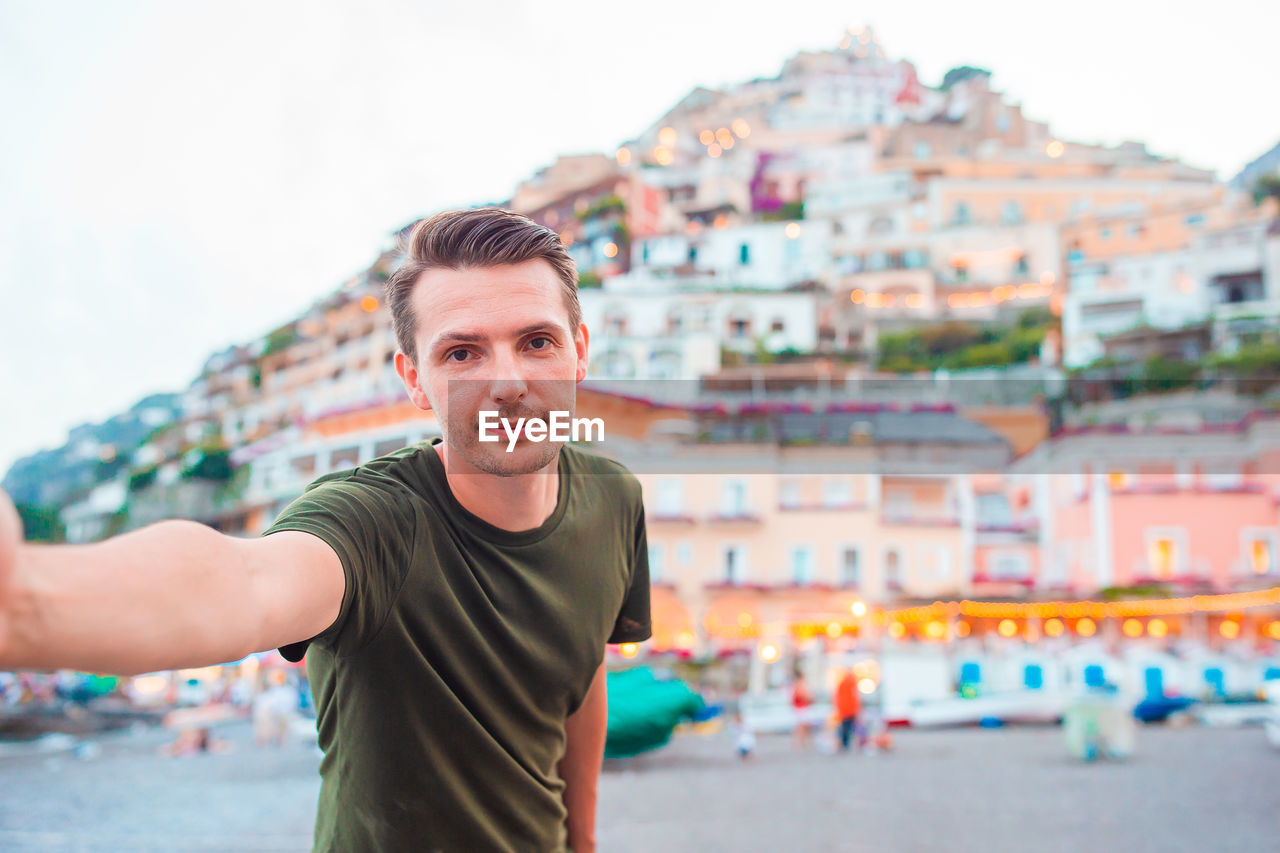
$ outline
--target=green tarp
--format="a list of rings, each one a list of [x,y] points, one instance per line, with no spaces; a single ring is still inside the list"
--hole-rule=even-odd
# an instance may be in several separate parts
[[[668,742],[674,728],[682,719],[691,718],[704,709],[704,702],[698,694],[678,679],[658,679],[649,667],[643,666],[624,671],[607,673],[607,682],[609,710],[605,758],[627,757],[660,747]]]

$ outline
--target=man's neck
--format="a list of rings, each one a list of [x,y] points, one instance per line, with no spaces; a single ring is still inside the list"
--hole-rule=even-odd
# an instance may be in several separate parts
[[[539,528],[555,511],[559,495],[559,453],[546,468],[529,474],[507,477],[482,472],[449,452],[445,440],[433,446],[445,467],[447,484],[457,501],[468,511],[495,527],[512,532],[522,532]]]

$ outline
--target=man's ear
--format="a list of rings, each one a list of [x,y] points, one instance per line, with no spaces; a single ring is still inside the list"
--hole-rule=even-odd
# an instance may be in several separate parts
[[[586,324],[581,322],[575,336],[575,347],[577,356],[576,375],[576,382],[581,382],[586,378],[588,366],[588,356],[589,334]]]
[[[394,360],[396,370],[404,384],[409,397],[416,407],[424,411],[431,411],[433,407],[421,387],[420,376],[414,363],[403,351],[397,351]]]

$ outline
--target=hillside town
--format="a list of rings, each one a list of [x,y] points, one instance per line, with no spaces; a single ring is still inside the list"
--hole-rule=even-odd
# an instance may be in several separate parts
[[[610,436],[598,449],[634,470],[645,488],[654,637],[615,656],[751,657],[753,667],[823,649],[922,647],[981,639],[1041,645],[1097,636],[1113,643],[1185,640],[1216,653],[1232,648],[1274,656],[1280,645],[1280,185],[1275,155],[1236,184],[1134,142],[1109,147],[1065,139],[992,86],[991,71],[958,66],[932,86],[865,27],[851,28],[831,49],[794,54],[773,76],[689,93],[616,151],[564,154],[520,183],[502,205],[557,231],[578,265],[583,319],[592,333],[588,379],[578,388],[577,415],[604,419]],[[90,542],[169,517],[189,517],[235,535],[256,536],[314,479],[441,435],[434,417],[409,402],[393,364],[396,345],[381,286],[398,264],[405,223],[368,267],[275,331],[214,353],[184,392],[150,399],[106,426],[79,429],[65,447],[18,461],[2,481],[33,529],[51,541]]]

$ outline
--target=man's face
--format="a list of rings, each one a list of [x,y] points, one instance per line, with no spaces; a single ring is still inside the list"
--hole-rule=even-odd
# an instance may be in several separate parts
[[[485,473],[512,476],[538,471],[554,460],[560,446],[552,441],[530,442],[522,435],[510,453],[506,430],[497,428],[498,442],[479,442],[480,411],[495,411],[514,425],[519,417],[549,420],[551,411],[575,412],[575,384],[586,376],[587,334],[584,324],[571,331],[561,281],[551,265],[540,259],[519,264],[458,270],[433,269],[420,276],[411,296],[416,322],[417,362],[412,364],[401,352],[395,364],[415,405],[434,410],[449,448],[472,466]]]

